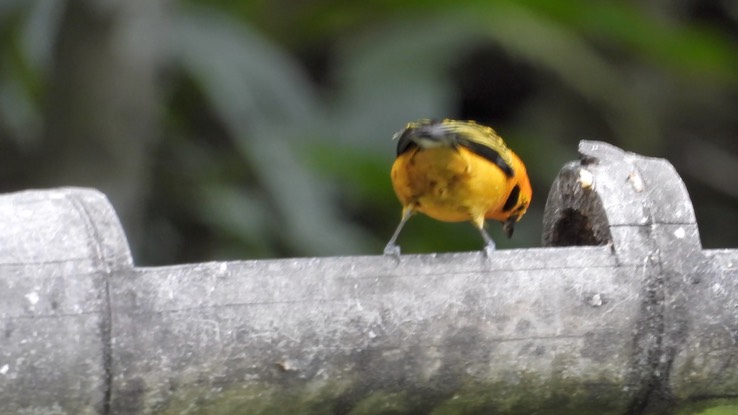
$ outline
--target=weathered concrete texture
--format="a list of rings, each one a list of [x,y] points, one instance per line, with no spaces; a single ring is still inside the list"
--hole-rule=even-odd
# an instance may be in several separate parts
[[[0,196],[0,402],[0,413],[52,414],[279,414],[492,414],[667,414],[681,408],[730,407],[738,389],[738,250],[702,251],[690,200],[678,175],[666,161],[635,156],[604,143],[581,142],[582,161],[567,163],[551,188],[544,220],[544,245],[559,247],[498,251],[489,259],[478,253],[424,255],[315,258],[210,263],[153,268],[133,268],[124,236],[108,202],[97,192],[76,188]]]
[[[69,188],[46,191],[24,192],[0,197],[0,413],[7,414],[94,414],[103,412],[108,386],[106,368],[109,350],[109,310],[107,298],[107,276],[116,269],[131,269],[132,263],[126,241],[114,211],[103,195],[95,191]]]
[[[684,315],[684,328],[674,360],[669,386],[677,399],[708,399],[714,397],[732,397],[738,401],[738,250],[711,250],[705,252],[710,264],[688,275],[674,275],[685,279],[683,283],[687,290],[685,305],[682,311]]]
[[[491,261],[478,254],[454,254],[435,256],[404,256],[399,264],[394,258],[363,257],[236,262],[137,270],[111,279],[114,346],[114,408],[126,407],[125,412],[177,413],[191,403],[193,394],[207,399],[209,405],[227,405],[246,409],[267,405],[271,414],[292,397],[295,406],[316,405],[315,413],[347,413],[365,405],[377,412],[366,400],[403,396],[402,404],[421,411],[479,403],[482,413],[494,408],[546,408],[559,399],[564,413],[593,400],[593,392],[609,397],[601,403],[613,413],[623,413],[633,393],[626,388],[631,344],[620,340],[630,335],[639,305],[638,287],[642,281],[626,278],[636,267],[618,267],[607,248],[594,247],[581,249],[500,251]],[[582,257],[597,261],[595,268],[583,267]],[[534,399],[526,387],[535,387],[541,392]]]
[[[738,390],[738,319],[738,293],[735,272],[724,258],[734,255],[735,251],[709,252],[702,251],[696,220],[686,188],[671,165],[664,160],[643,157],[624,152],[606,143],[583,141],[580,145],[581,161],[568,163],[556,180],[549,195],[544,222],[544,245],[578,245],[592,233],[596,244],[608,243],[619,260],[642,263],[643,284],[641,309],[635,329],[632,379],[640,379],[639,391],[630,408],[630,413],[670,413],[678,403],[717,397],[735,397]],[[571,223],[570,217],[578,217],[573,229],[562,230],[562,224]],[[731,345],[716,349],[706,344]],[[714,380],[722,386],[717,389],[709,380]]]

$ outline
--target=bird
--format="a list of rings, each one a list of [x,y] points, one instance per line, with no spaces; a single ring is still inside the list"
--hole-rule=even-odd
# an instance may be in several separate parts
[[[484,242],[483,250],[488,258],[495,251],[495,243],[485,229],[486,219],[492,219],[502,223],[504,233],[509,237],[513,235],[514,225],[527,212],[532,196],[532,190],[524,163],[505,143],[503,139],[490,127],[479,124],[474,121],[422,119],[408,124],[393,137],[397,142],[396,158],[392,166],[390,175],[393,188],[402,206],[401,220],[383,251],[385,255],[400,256],[400,247],[395,243],[402,229],[413,214],[422,213],[436,220],[447,222],[457,222],[470,221],[479,231]]]

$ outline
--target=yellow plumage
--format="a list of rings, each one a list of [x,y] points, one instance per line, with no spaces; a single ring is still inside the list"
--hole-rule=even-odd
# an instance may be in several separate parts
[[[484,229],[485,219],[493,219],[504,223],[505,231],[511,236],[513,224],[527,211],[532,193],[525,166],[516,154],[509,149],[493,129],[471,122],[451,120],[439,121],[423,120],[409,124],[395,136],[398,140],[398,155],[392,167],[391,177],[394,190],[403,206],[403,218],[394,235],[385,249],[385,253],[398,254],[400,249],[394,243],[403,225],[414,212],[421,212],[437,220],[451,222],[470,221],[479,229],[486,243],[486,250],[488,254],[494,249],[494,243]]]

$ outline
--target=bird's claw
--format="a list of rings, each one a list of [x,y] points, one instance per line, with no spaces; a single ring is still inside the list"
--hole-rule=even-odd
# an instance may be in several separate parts
[[[399,259],[401,252],[400,246],[395,244],[388,244],[384,249],[383,253],[387,256],[392,256]]]
[[[491,258],[496,249],[494,242],[490,242],[485,245],[483,249],[484,253],[487,258]]]

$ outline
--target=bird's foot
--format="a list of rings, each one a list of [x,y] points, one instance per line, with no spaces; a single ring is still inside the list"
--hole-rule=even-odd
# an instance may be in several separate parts
[[[483,249],[484,253],[487,258],[491,258],[496,249],[495,243],[493,241],[489,241],[484,247]]]
[[[383,251],[384,255],[388,256],[392,256],[398,259],[399,259],[401,252],[400,246],[395,244],[390,243],[392,244],[387,244]]]

